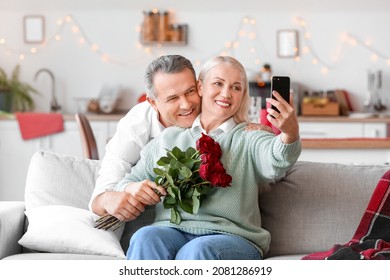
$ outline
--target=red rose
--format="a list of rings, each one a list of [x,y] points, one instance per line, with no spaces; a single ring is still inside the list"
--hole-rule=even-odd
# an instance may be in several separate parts
[[[210,179],[210,183],[215,186],[222,187],[229,187],[232,180],[232,178],[229,174],[223,173],[213,173]]]
[[[201,178],[205,180],[210,182],[212,186],[225,187],[230,186],[230,185],[232,178],[231,176],[227,174],[225,169],[220,161],[209,163],[204,163],[200,165],[199,172]]]
[[[222,153],[220,146],[216,141],[207,135],[206,135],[202,133],[202,134],[201,138],[199,138],[196,144],[197,151],[198,149],[201,155],[202,154],[212,154],[213,156],[214,157],[219,159],[221,157]]]
[[[201,164],[199,170],[199,174],[202,179],[206,181],[209,181],[209,171],[210,169],[209,164]]]

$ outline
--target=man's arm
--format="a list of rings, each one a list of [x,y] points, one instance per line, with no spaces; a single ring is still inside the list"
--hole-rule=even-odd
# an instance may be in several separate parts
[[[119,121],[116,133],[111,139],[106,146],[106,152],[104,156],[94,190],[89,203],[89,209],[96,214],[101,215],[111,212],[110,214],[117,213],[124,204],[129,203],[128,195],[116,193],[112,192],[117,184],[126,174],[130,172],[132,167],[136,164],[140,157],[140,149],[152,138],[161,132],[161,130],[157,115],[148,103],[144,102],[135,106],[126,116]]]

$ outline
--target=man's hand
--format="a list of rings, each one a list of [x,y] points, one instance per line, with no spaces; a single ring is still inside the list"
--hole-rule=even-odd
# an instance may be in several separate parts
[[[159,186],[155,183],[149,180],[143,180],[145,181],[129,183],[125,188],[125,192],[128,193],[137,200],[144,204],[145,205],[154,205],[160,202],[161,200],[160,196],[164,196],[167,195],[166,191],[163,187]]]
[[[107,213],[117,218],[122,221],[128,221],[136,219],[145,209],[145,205],[130,195],[130,194],[123,191],[121,192],[112,191],[108,191],[103,193],[97,197],[100,203],[100,209],[105,209],[98,214],[95,210],[94,212],[101,216],[105,215]]]
[[[256,123],[250,123],[246,126],[245,131],[262,130],[272,133],[273,133],[273,131],[271,127],[261,124],[257,123]]]

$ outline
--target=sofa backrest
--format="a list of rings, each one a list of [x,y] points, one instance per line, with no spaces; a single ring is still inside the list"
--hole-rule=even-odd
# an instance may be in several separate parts
[[[343,244],[351,240],[358,226],[374,190],[380,178],[390,167],[386,165],[371,166],[359,165],[347,165],[332,163],[322,163],[298,161],[294,167],[287,173],[284,179],[263,189],[260,194],[259,205],[262,216],[262,226],[271,233],[271,244],[268,256],[273,256],[291,254],[305,254],[328,250],[335,244]]]

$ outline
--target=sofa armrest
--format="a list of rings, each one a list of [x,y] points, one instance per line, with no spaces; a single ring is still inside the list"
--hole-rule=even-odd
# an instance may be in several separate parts
[[[25,214],[24,215],[25,206],[24,202],[20,201],[0,201],[0,260],[8,256],[15,254],[22,253],[22,247],[18,243],[24,232]]]

